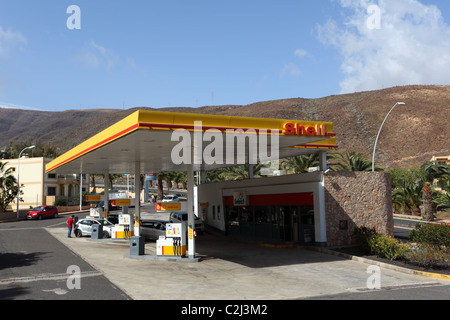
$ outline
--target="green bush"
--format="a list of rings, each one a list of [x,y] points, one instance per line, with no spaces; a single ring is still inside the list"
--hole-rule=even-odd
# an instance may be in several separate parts
[[[401,243],[394,238],[378,234],[376,234],[368,238],[368,244],[370,251],[370,253],[379,257],[388,259],[392,261],[393,260],[403,259],[407,251],[407,246]]]
[[[55,206],[66,206],[68,205],[68,201],[67,197],[63,196],[61,196],[57,198],[56,199],[54,203]]]
[[[409,262],[417,265],[422,267],[429,268],[439,266],[445,266],[450,257],[449,250],[443,250],[431,245],[424,243],[415,246],[410,248],[406,254],[405,257]]]
[[[413,230],[410,237],[418,244],[409,243],[405,244],[400,242],[394,238],[385,236],[377,233],[375,228],[370,229],[365,227],[355,229],[353,235],[359,247],[366,253],[391,260],[404,260],[405,262],[414,264],[425,268],[438,267],[446,267],[450,258],[450,247],[448,243],[450,236],[450,225],[440,224],[434,224],[432,225],[423,225]]]
[[[394,238],[385,236],[377,233],[375,228],[360,227],[362,228],[356,228],[353,233],[353,236],[359,248],[368,254],[375,255],[381,258],[385,258],[390,260],[394,260],[403,259],[407,250],[407,246],[399,242]]]
[[[444,245],[446,248],[450,248],[450,224],[440,223],[430,223],[428,224],[422,224],[418,226],[410,233],[409,237],[410,241],[422,244],[427,244],[438,248]]]

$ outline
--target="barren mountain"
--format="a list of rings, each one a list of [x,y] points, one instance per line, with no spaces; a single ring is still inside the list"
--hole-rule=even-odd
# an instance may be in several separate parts
[[[271,118],[323,121],[334,122],[339,152],[354,151],[361,152],[371,158],[374,142],[381,123],[389,111],[396,102],[405,102],[406,106],[398,106],[389,118],[383,129],[377,148],[377,162],[384,168],[410,167],[417,166],[437,155],[450,155],[450,86],[405,86],[379,90],[332,96],[316,99],[295,98],[254,103],[249,105],[209,106],[198,108],[165,108],[155,109],[143,107],[124,110],[111,109],[79,110],[72,110],[60,112],[47,112],[10,109],[0,109],[0,149],[7,145],[10,139],[17,141],[32,139],[43,142],[50,142],[59,147],[61,152],[66,151],[138,109],[191,113],[226,115]]]

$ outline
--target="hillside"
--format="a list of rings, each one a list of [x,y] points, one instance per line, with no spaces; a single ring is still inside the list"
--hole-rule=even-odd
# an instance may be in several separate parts
[[[305,120],[318,120],[334,122],[340,153],[349,150],[359,151],[371,157],[376,134],[384,118],[392,106],[399,101],[405,102],[407,106],[398,106],[390,117],[383,130],[377,149],[377,161],[385,168],[410,167],[419,165],[434,155],[450,155],[450,86],[404,86],[381,90],[331,96],[317,99],[307,99],[297,98],[260,102],[248,105],[208,106],[197,108],[163,108],[157,110],[162,111],[226,115]],[[10,139],[20,141],[32,138],[37,141],[54,143],[64,152],[128,115],[139,108],[125,110],[107,109],[85,110],[72,110],[61,112],[47,112],[10,109],[0,109],[0,149],[7,145]],[[156,110],[149,108],[138,109]]]

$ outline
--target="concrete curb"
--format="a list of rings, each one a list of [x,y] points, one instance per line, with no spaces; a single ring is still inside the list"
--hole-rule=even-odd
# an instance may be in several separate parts
[[[124,255],[123,258],[130,259],[140,260],[159,261],[179,262],[180,263],[189,263],[200,262],[202,258],[196,258],[192,259],[184,257],[183,258],[179,257],[160,257],[155,255],[151,255],[145,254],[147,255],[141,255],[137,256],[127,254],[129,255]]]
[[[307,247],[307,249],[314,250],[319,252],[336,256],[346,259],[355,261],[371,265],[374,265],[379,267],[396,271],[417,276],[435,279],[440,280],[445,280],[450,281],[450,275],[446,275],[437,273],[432,273],[420,271],[404,267],[394,265],[369,259],[351,255],[340,252],[334,251],[329,249],[314,247]]]

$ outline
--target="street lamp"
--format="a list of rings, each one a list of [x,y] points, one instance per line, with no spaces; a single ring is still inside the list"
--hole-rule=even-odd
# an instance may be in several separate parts
[[[19,220],[19,206],[20,188],[19,174],[20,170],[20,159],[22,155],[23,152],[30,149],[34,149],[35,147],[35,145],[33,145],[28,147],[27,147],[22,150],[19,155],[18,160],[17,177],[18,192],[17,193],[17,220]]]
[[[381,131],[387,119],[392,112],[397,106],[398,105],[405,105],[405,103],[403,102],[397,102],[392,108],[384,120],[380,128],[375,142],[373,154],[372,163],[372,172],[375,172],[375,156],[377,144]]]

